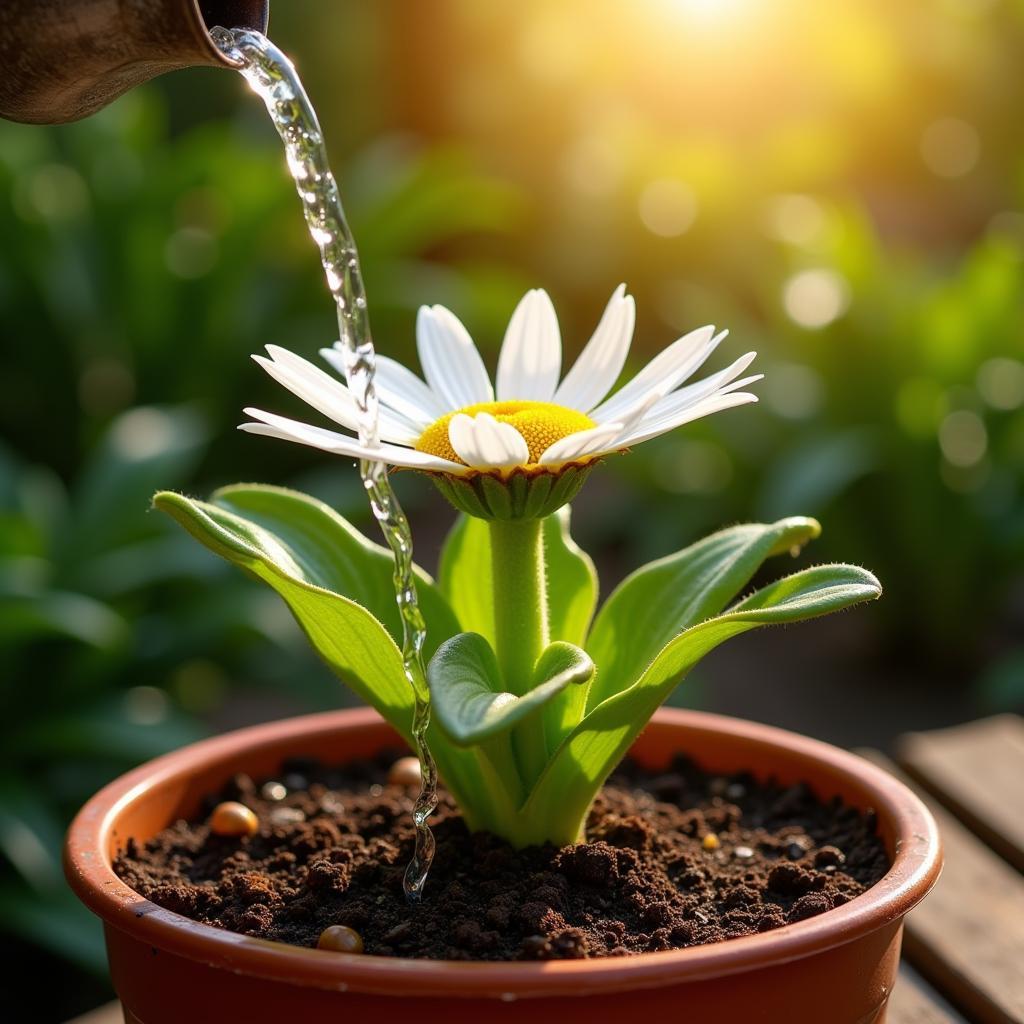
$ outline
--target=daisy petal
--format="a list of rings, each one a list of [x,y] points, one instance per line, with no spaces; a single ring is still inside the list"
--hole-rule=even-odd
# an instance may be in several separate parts
[[[764,379],[765,374],[755,374],[733,382],[724,387],[719,390],[719,394],[725,394],[737,391],[759,381]]]
[[[707,398],[714,394],[728,390],[735,390],[744,383],[748,383],[757,378],[747,378],[738,385],[735,380],[749,366],[756,356],[756,352],[748,352],[728,367],[706,378],[672,392],[659,400],[650,410],[650,414],[645,420],[674,414]]]
[[[551,299],[543,289],[535,289],[527,292],[514,311],[505,334],[499,358],[497,373],[497,397],[499,401],[513,400],[552,401],[558,382],[561,365],[561,343],[558,321]]]
[[[525,438],[510,424],[500,422],[488,413],[481,413],[474,417],[459,413],[452,418],[449,427],[449,442],[461,459],[473,468],[507,468],[518,465],[525,465],[529,460],[529,451]]]
[[[563,463],[612,448],[623,429],[623,423],[616,422],[603,424],[565,437],[555,442],[544,451],[539,460],[540,465],[549,465]]]
[[[403,365],[390,358],[377,354],[376,359],[376,369],[374,384],[381,405],[400,415],[420,431],[448,412],[444,402],[434,394],[424,382]],[[340,376],[345,377],[345,359],[340,342],[336,342],[333,348],[320,349],[320,354]]]
[[[249,433],[271,436],[357,459],[370,459],[408,468],[436,471],[460,475],[466,472],[466,467],[442,458],[408,448],[385,444],[371,449],[362,446],[356,438],[253,408],[246,408],[244,413],[261,422],[240,424],[239,429]]]
[[[353,431],[357,431],[357,410],[355,400],[346,386],[303,358],[278,346],[270,345],[266,348],[272,360],[254,354],[253,359],[272,377],[325,416]],[[379,434],[383,440],[401,443],[414,443],[420,432],[406,419],[381,408],[378,419]]]
[[[719,393],[676,413],[675,417],[665,417],[653,423],[649,420],[642,423],[630,434],[619,439],[619,447],[627,447],[650,439],[672,430],[682,425],[723,410],[758,401],[758,397],[752,393],[742,392]]]
[[[661,420],[673,421],[678,414],[714,395],[730,393],[761,379],[764,375],[755,375],[738,380],[734,380],[753,360],[756,354],[751,352],[740,358],[729,367],[703,380],[678,390],[662,398],[651,407],[650,412],[642,418],[641,423],[644,427],[657,425]]]
[[[632,432],[643,419],[646,414],[664,395],[660,389],[653,392],[623,420],[610,423],[599,424],[594,428],[571,435],[556,442],[543,453],[540,460],[542,464],[567,461],[571,459],[608,453],[623,447],[620,438]]]
[[[466,329],[454,314],[442,306],[436,305],[432,307],[420,307],[417,319],[417,343],[420,359],[426,379],[432,390],[448,404],[447,412],[477,403],[492,401],[493,393],[488,375],[478,351]]]
[[[675,342],[648,363],[646,367],[614,395],[591,412],[590,417],[601,422],[623,417],[644,400],[651,390],[657,388],[664,393],[673,389],[693,374],[707,359],[729,332],[724,331],[715,336],[713,326],[707,326],[689,333]]]
[[[351,430],[355,430],[356,410],[354,399],[341,383],[295,354],[278,346],[269,345],[265,348],[271,358],[253,354],[252,359],[271,376],[289,390],[329,418]]]
[[[614,385],[626,361],[635,324],[635,302],[632,296],[625,295],[625,285],[621,284],[614,292],[591,339],[556,391],[553,399],[555,403],[587,412],[603,399]]]

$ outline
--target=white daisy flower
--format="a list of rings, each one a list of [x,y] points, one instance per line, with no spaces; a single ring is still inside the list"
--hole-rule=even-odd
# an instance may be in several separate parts
[[[542,288],[528,291],[513,313],[502,344],[494,387],[472,338],[457,317],[443,306],[420,307],[417,322],[417,347],[426,382],[389,357],[377,356],[375,386],[379,401],[379,446],[368,449],[356,437],[251,408],[244,410],[255,421],[240,425],[242,430],[292,441],[356,459],[366,458],[430,473],[453,501],[457,494],[498,495],[495,484],[513,485],[522,505],[534,483],[545,477],[544,493],[570,491],[557,502],[565,503],[579,487],[554,487],[560,477],[583,478],[594,461],[716,412],[758,400],[743,389],[763,375],[741,377],[756,355],[750,351],[721,372],[686,385],[727,334],[705,326],[678,339],[614,394],[607,398],[625,364],[634,329],[635,302],[622,285],[614,292],[591,339],[569,372],[560,381],[562,350],[559,326],[551,299]],[[271,376],[335,423],[356,433],[356,404],[345,384],[296,354],[277,346],[267,346],[268,357],[253,357]],[[320,354],[341,375],[345,369],[339,343]],[[537,499],[532,516],[553,511]]]

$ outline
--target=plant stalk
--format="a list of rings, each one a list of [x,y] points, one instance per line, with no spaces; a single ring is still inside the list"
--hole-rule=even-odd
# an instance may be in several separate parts
[[[522,697],[532,687],[534,670],[537,660],[549,643],[549,632],[546,573],[543,539],[543,519],[517,521],[490,520],[496,657],[508,691]],[[516,728],[513,735],[513,745],[522,781],[527,793],[546,765],[547,755],[542,716],[536,716]]]

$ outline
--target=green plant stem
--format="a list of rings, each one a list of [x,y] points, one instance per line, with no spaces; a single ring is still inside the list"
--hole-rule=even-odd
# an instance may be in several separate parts
[[[532,687],[535,664],[549,642],[549,629],[542,519],[519,521],[490,520],[494,612],[495,618],[495,652],[506,688],[519,697]],[[547,756],[542,717],[538,717],[516,728],[512,744],[527,793],[546,765]]]

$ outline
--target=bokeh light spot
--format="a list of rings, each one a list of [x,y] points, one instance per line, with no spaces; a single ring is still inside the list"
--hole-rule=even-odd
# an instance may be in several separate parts
[[[820,374],[810,367],[802,364],[789,363],[773,365],[758,388],[763,399],[773,412],[786,419],[798,420],[812,417],[822,409],[825,397],[825,386]]]
[[[642,191],[638,200],[638,210],[641,221],[653,233],[662,237],[674,237],[684,234],[692,225],[697,216],[698,204],[693,190],[682,181],[672,178],[662,178],[650,182]]]
[[[197,279],[209,273],[216,265],[218,252],[217,244],[212,234],[205,229],[193,226],[186,226],[175,231],[167,241],[164,252],[165,264],[170,272],[183,279]]]
[[[940,448],[944,457],[951,465],[962,468],[968,468],[980,462],[986,454],[988,443],[987,431],[983,422],[977,414],[969,410],[959,409],[948,414],[941,423],[938,435]]]
[[[843,314],[849,306],[849,289],[845,280],[833,270],[822,268],[800,271],[788,279],[783,290],[783,305],[786,312],[794,322],[805,328],[816,329],[826,326]]]
[[[83,410],[94,415],[105,415],[128,406],[135,396],[136,384],[132,371],[119,359],[102,357],[90,361],[83,370],[78,380],[78,394]]]
[[[983,363],[977,372],[976,381],[979,393],[985,402],[992,408],[1007,411],[1015,409],[1024,404],[1024,362],[1005,357],[995,357]]]
[[[123,705],[125,716],[136,725],[150,726],[158,724],[167,717],[170,707],[169,701],[164,691],[152,686],[142,685],[131,688],[125,693]]]
[[[37,167],[16,182],[13,197],[15,211],[22,220],[29,222],[64,222],[76,220],[88,211],[90,203],[89,189],[82,175],[74,168],[65,164],[49,163]]]
[[[980,140],[976,129],[970,124],[958,118],[945,117],[936,120],[927,126],[921,137],[920,152],[927,167],[937,176],[949,178],[960,177],[970,172],[976,165],[980,156]]]
[[[171,446],[175,439],[175,425],[172,418],[158,409],[141,407],[131,410],[120,417],[111,430],[110,443],[119,456],[127,460],[138,461],[154,457]]]
[[[819,239],[825,226],[825,215],[820,203],[811,197],[803,194],[787,194],[773,197],[766,206],[764,220],[764,228],[770,236],[793,245],[804,246],[810,245]]]
[[[565,178],[570,187],[583,194],[597,198],[607,197],[618,189],[624,176],[623,154],[607,136],[595,133],[582,136],[572,143],[563,156],[562,169]]]

